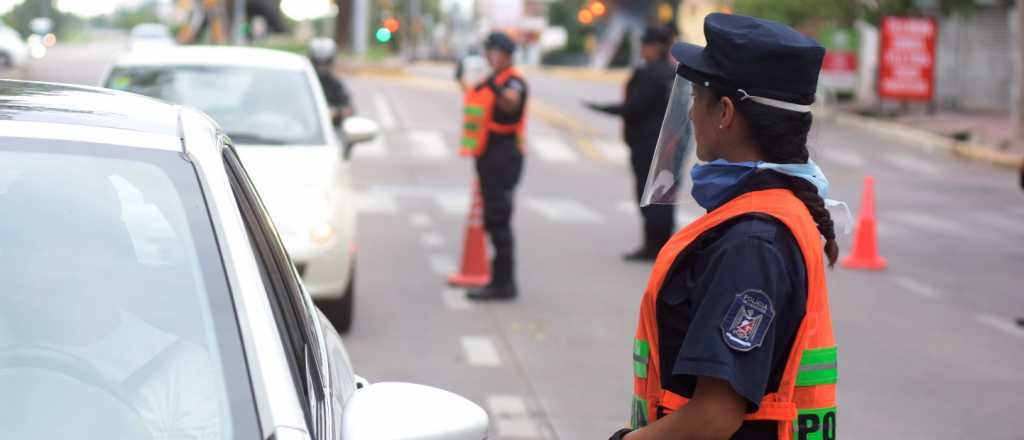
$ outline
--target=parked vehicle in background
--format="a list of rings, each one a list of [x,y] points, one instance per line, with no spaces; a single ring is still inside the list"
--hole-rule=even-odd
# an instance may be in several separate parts
[[[175,46],[177,43],[170,30],[167,26],[159,23],[144,23],[134,26],[130,33],[129,51],[151,50]]]
[[[193,438],[210,439],[376,440],[380,439],[481,440],[487,436],[487,415],[480,407],[452,393],[418,385],[395,383],[367,384],[355,376],[341,338],[323,315],[318,313],[302,284],[276,230],[230,140],[211,119],[196,111],[131,94],[54,84],[0,81],[0,208],[7,214],[0,232],[0,361],[0,422],[6,439],[110,438],[132,440]]]
[[[0,25],[0,67],[9,68],[16,67],[24,63],[29,55],[29,49],[25,39],[14,29],[4,25]]]
[[[105,87],[133,92],[200,109],[217,121],[236,145],[243,162],[253,178],[276,223],[308,289],[337,328],[343,332],[350,328],[353,313],[356,240],[356,215],[348,162],[343,151],[353,143],[372,138],[377,130],[371,121],[354,117],[346,121],[346,127],[362,128],[344,136],[349,145],[343,145],[334,130],[323,92],[307,57],[278,51],[238,47],[182,46],[161,50],[129,53],[116,62],[104,81]]]

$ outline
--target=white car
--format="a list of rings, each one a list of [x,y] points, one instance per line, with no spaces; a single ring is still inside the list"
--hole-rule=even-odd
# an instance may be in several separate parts
[[[144,23],[134,26],[130,33],[129,51],[151,50],[175,46],[177,43],[167,26],[159,23]]]
[[[0,67],[4,67],[9,68],[18,66],[24,63],[29,54],[29,48],[24,38],[14,29],[4,25],[0,25]]]
[[[3,439],[103,439],[452,440],[484,440],[489,419],[481,407],[447,391],[405,383],[369,383],[355,376],[341,337],[312,304],[235,150],[214,122],[197,111],[130,94],[98,89],[32,82],[0,81],[5,96],[0,105],[0,212],[5,213],[0,235],[0,426]]]
[[[201,110],[213,118],[231,139],[260,192],[309,291],[340,332],[347,331],[352,321],[356,243],[356,209],[350,182],[349,164],[344,149],[352,143],[373,138],[377,125],[365,119],[349,118],[345,124],[347,145],[343,146],[331,123],[328,105],[312,66],[305,57],[284,52],[252,48],[183,46],[157,51],[129,53],[116,62],[103,82],[106,87],[138,93]]]

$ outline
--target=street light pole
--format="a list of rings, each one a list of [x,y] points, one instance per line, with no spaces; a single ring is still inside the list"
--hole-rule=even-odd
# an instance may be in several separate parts
[[[233,23],[233,31],[234,43],[237,45],[245,45],[245,26],[244,26],[246,15],[245,11],[246,9],[246,0],[234,0]]]

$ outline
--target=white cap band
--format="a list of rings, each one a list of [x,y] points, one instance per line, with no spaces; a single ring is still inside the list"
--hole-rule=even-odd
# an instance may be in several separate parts
[[[811,105],[804,105],[768,98],[749,95],[744,89],[740,89],[737,91],[743,95],[740,99],[740,101],[751,100],[760,104],[772,107],[796,112],[805,113],[811,112]]]

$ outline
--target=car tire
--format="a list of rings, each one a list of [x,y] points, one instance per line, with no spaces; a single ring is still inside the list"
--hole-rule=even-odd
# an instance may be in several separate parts
[[[331,300],[324,300],[318,301],[320,308],[339,334],[347,333],[350,329],[353,322],[355,282],[355,269],[353,268],[348,283],[340,298]]]

